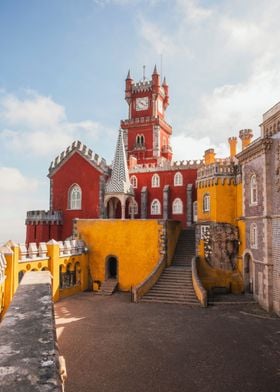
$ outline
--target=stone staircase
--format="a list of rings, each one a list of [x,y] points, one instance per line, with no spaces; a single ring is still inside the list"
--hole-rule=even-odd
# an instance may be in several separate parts
[[[182,231],[178,240],[174,256],[172,265],[164,270],[156,284],[152,288],[151,290],[142,297],[141,302],[151,302],[190,305],[201,305],[197,299],[193,288],[192,281],[191,260],[195,253],[195,236],[194,229],[187,229]]]
[[[193,228],[188,228],[186,229],[181,231],[180,235],[178,239],[172,263],[173,266],[186,266],[191,267],[191,262],[194,255],[195,257],[195,229]]]
[[[115,290],[116,290],[118,283],[119,282],[115,279],[108,279],[103,282],[102,283],[99,290],[96,294],[106,296],[112,295]]]

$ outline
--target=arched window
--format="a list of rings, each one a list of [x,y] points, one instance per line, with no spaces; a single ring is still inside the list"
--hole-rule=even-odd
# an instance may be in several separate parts
[[[76,184],[72,186],[69,191],[69,209],[76,210],[81,209],[82,201],[82,195],[81,188],[79,187],[80,186]]]
[[[136,146],[139,147],[144,147],[145,143],[145,138],[143,134],[137,134],[136,137]]]
[[[183,203],[181,199],[180,198],[176,198],[173,202],[172,207],[172,213],[175,214],[182,214],[183,212]]]
[[[257,249],[258,245],[257,236],[258,238],[257,231],[257,225],[254,223],[253,222],[250,226],[250,244],[251,248],[253,248]]]
[[[158,174],[154,174],[152,177],[152,187],[160,187],[160,178]]]
[[[250,198],[251,204],[256,205],[257,203],[257,179],[255,174],[254,173],[251,177],[250,182]]]
[[[203,212],[209,212],[210,210],[210,196],[209,194],[205,194],[203,197]]]
[[[161,213],[161,205],[158,199],[154,199],[151,204],[151,215],[160,215]]]
[[[138,213],[138,203],[134,200],[133,202],[132,200],[129,204],[129,215],[137,215]]]
[[[137,188],[138,180],[137,182],[137,178],[134,174],[132,177],[131,175],[130,181],[133,187],[133,188]]]
[[[177,172],[174,176],[174,186],[182,186],[183,184],[183,178],[181,173],[179,172]]]

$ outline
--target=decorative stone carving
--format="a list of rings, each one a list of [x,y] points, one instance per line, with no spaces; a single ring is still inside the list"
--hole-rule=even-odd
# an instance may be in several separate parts
[[[215,223],[205,227],[208,228],[203,232],[205,258],[212,267],[227,270],[234,270],[236,267],[237,253],[238,255],[239,237],[238,228],[232,225],[224,223]]]

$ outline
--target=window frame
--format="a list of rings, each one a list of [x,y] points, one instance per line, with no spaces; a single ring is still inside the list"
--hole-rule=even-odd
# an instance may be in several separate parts
[[[81,210],[82,208],[82,191],[81,187],[77,184],[75,183],[69,188],[68,197],[68,209],[71,210]],[[75,190],[79,193],[75,192],[80,195],[80,196],[81,197],[73,199],[73,194]]]
[[[172,214],[175,215],[179,215],[183,214],[183,202],[181,198],[176,198],[173,200],[172,207]],[[180,209],[178,209],[178,206],[180,206]]]
[[[258,203],[258,190],[257,177],[255,173],[251,175],[250,180],[250,205],[253,206],[257,205]]]
[[[160,186],[160,176],[156,173],[154,174],[153,175],[151,181],[151,187],[154,188],[159,188]]]
[[[134,175],[133,174],[130,178],[130,182],[133,188],[136,189],[138,186],[138,178]]]
[[[203,195],[203,212],[206,213],[210,212],[210,195],[211,194],[207,193]]]
[[[174,186],[182,186],[183,184],[183,177],[181,172],[176,172],[174,176]]]
[[[161,204],[159,200],[157,199],[153,199],[152,203],[151,201],[150,210],[150,215],[161,215]],[[156,211],[153,210],[155,209],[154,205],[158,206],[156,207]]]
[[[258,249],[258,231],[257,224],[255,223],[251,223],[250,228],[250,247],[253,249]]]

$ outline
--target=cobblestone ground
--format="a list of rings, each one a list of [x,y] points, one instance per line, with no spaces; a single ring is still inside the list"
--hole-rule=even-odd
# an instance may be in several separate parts
[[[221,305],[204,308],[162,304],[130,303],[130,295],[117,293],[110,297],[96,296],[92,293],[84,293],[62,300],[55,305],[57,320],[57,330],[60,353],[65,356],[68,375],[65,392],[175,392],[179,391],[194,392],[199,391],[224,392],[254,392],[262,391],[269,392],[280,392],[280,319],[267,314],[256,305]]]

